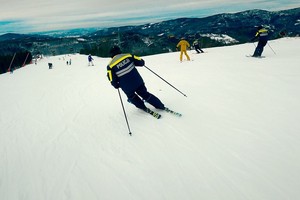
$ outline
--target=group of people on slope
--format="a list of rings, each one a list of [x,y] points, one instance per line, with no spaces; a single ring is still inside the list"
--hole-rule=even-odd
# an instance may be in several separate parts
[[[138,108],[146,112],[150,110],[145,106],[145,101],[157,109],[164,110],[166,108],[163,102],[156,96],[148,91],[143,80],[136,67],[142,67],[146,64],[144,60],[138,56],[128,53],[123,53],[119,46],[113,46],[110,50],[110,54],[111,60],[107,66],[107,77],[113,87],[117,89],[121,88],[126,95],[129,102],[136,106]],[[264,47],[267,43],[268,39],[268,30],[260,26],[258,26],[256,35],[250,40],[253,41],[259,38],[258,44],[254,52],[253,56],[256,57],[261,56]],[[191,60],[187,53],[187,49],[191,45],[182,37],[180,41],[176,47],[179,48],[180,46],[180,62],[184,53],[187,58],[187,60]],[[200,47],[198,41],[194,41],[193,45],[197,53],[203,53],[203,51]],[[88,57],[89,64],[91,63],[93,66],[93,59],[90,54]]]
[[[257,39],[258,39],[258,45],[257,45],[253,54],[252,57],[261,57],[264,48],[268,41],[268,30],[265,28],[261,26],[257,26],[257,31],[255,35],[250,41],[253,42]],[[186,38],[181,38],[180,42],[177,44],[177,48],[180,47],[180,52],[181,50],[180,57],[180,61],[182,61],[183,54],[184,54],[189,62],[190,58],[187,52],[187,48],[191,47],[190,46],[189,42],[184,39]],[[199,44],[197,40],[196,39],[193,43],[193,46],[196,52],[199,53],[204,53]]]
[[[184,37],[182,37],[178,44],[177,43],[176,49],[180,48],[180,61],[182,62],[183,57],[183,53],[185,55],[188,61],[190,61],[190,58],[188,54],[187,53],[187,49],[191,47],[191,46],[187,40],[186,41]],[[200,44],[199,44],[198,40],[196,40],[193,42],[193,46],[196,52],[199,53],[204,53],[204,51],[200,48]]]

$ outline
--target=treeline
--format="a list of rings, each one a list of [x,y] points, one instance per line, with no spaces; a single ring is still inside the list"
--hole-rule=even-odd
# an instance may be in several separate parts
[[[109,36],[103,36],[97,40],[96,38],[83,46],[84,47],[80,50],[80,54],[84,54],[86,55],[90,54],[95,56],[104,57],[109,57],[109,52],[110,48],[114,45],[118,45],[124,53],[132,53],[140,56],[144,56],[163,53],[173,52],[177,51],[176,48],[177,43],[179,42],[181,37],[176,37],[172,35],[154,36],[140,34],[128,31],[117,34],[113,34]],[[219,41],[213,40],[208,37],[201,37],[200,34],[194,34],[188,35],[188,34],[183,36],[190,42],[191,46],[194,40],[198,40],[202,48],[205,48],[219,46],[224,46],[224,43]]]
[[[19,68],[23,66],[24,65],[31,63],[32,59],[32,55],[30,52],[24,51],[20,51],[22,52],[16,52],[15,54],[5,55],[0,55],[0,74],[5,73],[9,71],[9,67],[11,68],[10,70],[14,70]]]
[[[103,39],[105,40],[101,40],[88,43],[83,45],[83,47],[80,51],[79,53],[82,54],[88,55],[90,54],[96,56],[103,57],[107,57],[109,56],[109,52],[111,45],[110,40],[109,40]]]

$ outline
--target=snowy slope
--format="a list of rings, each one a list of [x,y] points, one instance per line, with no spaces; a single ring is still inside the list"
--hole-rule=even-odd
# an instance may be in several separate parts
[[[95,58],[95,66],[87,67],[87,57],[82,55],[68,55],[45,58],[36,65],[32,64],[14,72],[0,75],[1,104],[0,109],[0,200],[118,200],[197,200],[201,199],[214,200],[242,200],[246,199],[265,200],[300,199],[300,123],[300,77],[299,38],[286,38],[268,42],[277,54],[275,55],[267,45],[263,54],[267,57],[259,59],[244,57],[254,51],[253,43],[226,47],[206,49],[207,53],[199,54],[189,51],[193,61],[180,63],[178,52],[144,57],[147,66],[187,95],[186,98],[145,68],[139,68],[149,91],[155,94],[169,107],[184,114],[182,118],[177,118],[167,113],[162,113],[163,117],[158,120],[138,110],[127,102],[123,92],[122,97],[133,136],[129,136],[118,93],[107,80],[106,73],[107,58]],[[48,69],[48,61],[53,63],[53,69]],[[72,58],[72,65],[68,66],[65,62]]]

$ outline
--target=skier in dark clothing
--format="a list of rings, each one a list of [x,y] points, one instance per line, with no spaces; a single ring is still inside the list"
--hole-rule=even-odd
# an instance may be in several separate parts
[[[264,49],[264,46],[267,44],[268,40],[268,30],[262,27],[263,26],[259,26],[258,25],[257,30],[255,37],[251,39],[252,42],[258,38],[259,38],[258,44],[253,55],[253,57],[259,57],[261,56]]]
[[[156,108],[164,110],[165,108],[164,104],[154,95],[148,92],[144,82],[141,76],[135,66],[144,66],[145,63],[144,60],[137,56],[127,53],[123,54],[118,46],[114,46],[110,51],[110,55],[112,59],[107,67],[107,76],[113,87],[117,89],[121,88],[127,97],[129,102],[135,105],[137,107],[147,112],[151,111],[144,105],[144,100]]]
[[[193,43],[194,48],[197,53],[204,53],[204,52],[200,47],[199,42],[198,44],[198,40],[195,40]]]
[[[91,63],[92,65],[93,66],[94,66],[93,61],[94,60],[91,55],[92,54],[89,54],[88,59],[88,65],[89,67]]]

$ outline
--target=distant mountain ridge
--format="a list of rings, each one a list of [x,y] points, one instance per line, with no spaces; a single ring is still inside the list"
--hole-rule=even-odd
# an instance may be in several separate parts
[[[133,26],[112,27],[98,30],[94,29],[80,29],[50,33],[45,36],[47,33],[37,35],[17,34],[6,34],[0,36],[0,54],[11,53],[18,48],[32,52],[32,54],[50,54],[54,55],[79,52],[87,54],[90,53],[100,56],[108,56],[108,50],[112,44],[117,44],[121,46],[124,51],[134,52],[141,55],[148,55],[160,53],[176,51],[175,46],[180,38],[184,37],[191,42],[198,38],[203,48],[235,44],[248,42],[256,32],[255,26],[260,25],[266,26],[270,31],[270,38],[274,39],[285,35],[293,37],[300,35],[300,8],[296,8],[287,10],[279,11],[251,10],[231,14],[225,13],[202,18],[182,18],[155,23],[148,23],[143,25]]]
[[[273,37],[279,34],[279,32],[283,31],[287,32],[291,36],[295,36],[300,34],[300,8],[293,9],[280,11],[273,11],[271,12],[263,10],[251,10],[230,14],[227,13],[219,14],[203,18],[182,18],[160,22],[161,23],[149,23],[144,25],[136,26],[115,27],[101,30],[90,34],[90,36],[105,36],[110,35],[119,30],[120,32],[133,31],[136,33],[152,35],[165,34],[172,34],[178,36],[188,36],[194,34],[205,34],[209,33],[220,34],[226,34],[242,42],[247,41],[248,37],[251,37],[255,26],[262,25],[269,27],[274,32]]]

